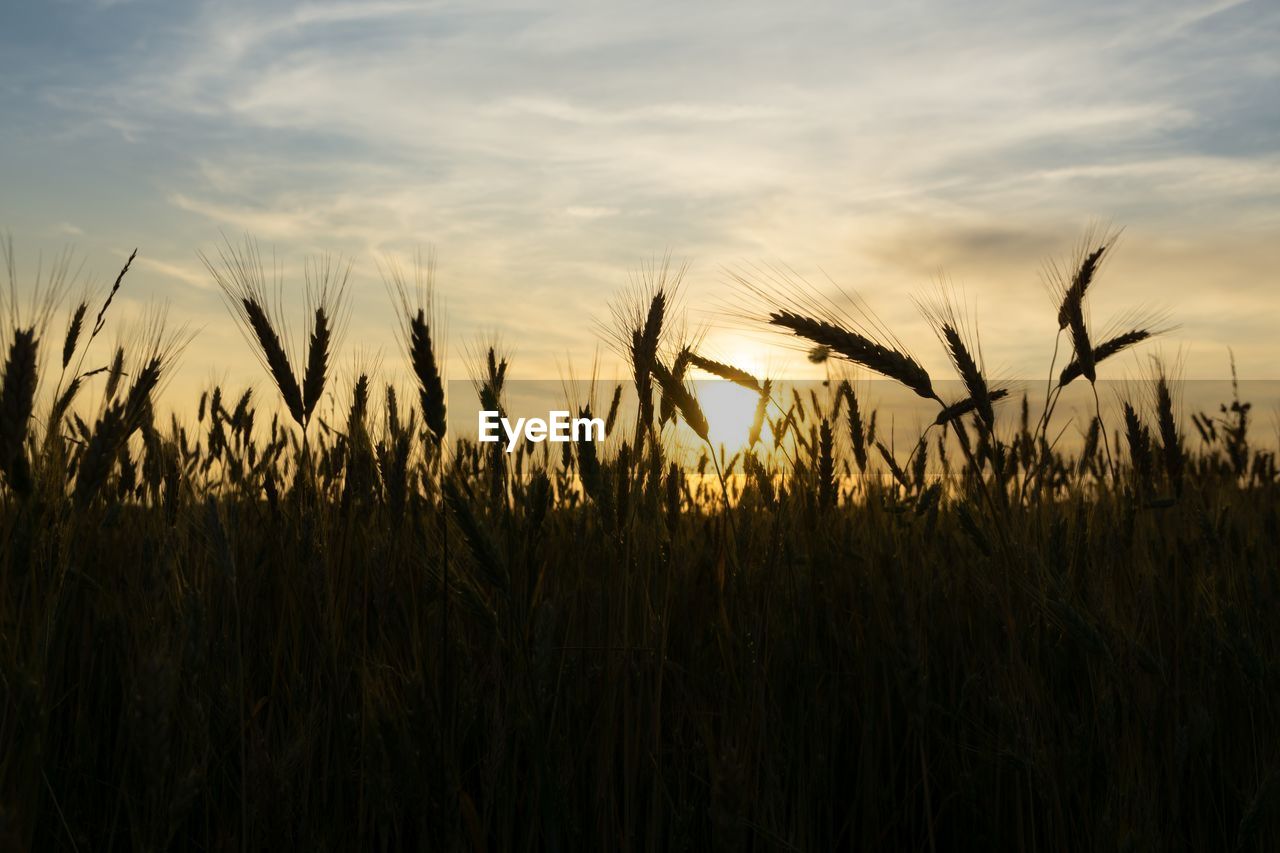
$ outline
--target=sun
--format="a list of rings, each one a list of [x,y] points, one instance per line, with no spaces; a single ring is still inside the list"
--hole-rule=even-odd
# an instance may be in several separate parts
[[[722,444],[730,454],[746,446],[760,396],[748,389],[723,380],[698,380],[696,386],[697,397],[708,422],[708,438],[712,446],[718,449]]]
[[[729,454],[746,447],[759,401],[759,394],[749,389],[698,371],[695,376],[695,393],[708,422],[708,438],[712,446],[718,449],[723,445]],[[718,359],[748,372],[759,379],[763,379],[767,370],[758,351],[745,344],[735,341],[736,346],[714,348],[728,354]]]

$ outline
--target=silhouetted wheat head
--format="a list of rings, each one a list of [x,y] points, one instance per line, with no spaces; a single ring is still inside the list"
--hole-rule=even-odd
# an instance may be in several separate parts
[[[421,413],[430,437],[437,447],[444,441],[447,430],[446,396],[443,380],[444,346],[445,334],[436,307],[434,254],[428,253],[425,258],[420,252],[414,255],[412,277],[405,273],[401,265],[393,259],[388,259],[379,266],[393,303],[398,310],[400,339],[409,361],[412,375],[416,381]]]

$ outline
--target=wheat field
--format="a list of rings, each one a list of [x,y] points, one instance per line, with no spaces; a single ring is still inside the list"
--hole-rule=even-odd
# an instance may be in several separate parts
[[[573,410],[606,418],[609,441],[506,452],[451,433],[438,310],[429,276],[385,270],[411,390],[362,372],[340,388],[335,351],[346,300],[344,269],[320,264],[308,270],[306,326],[289,328],[251,243],[205,259],[264,375],[258,390],[209,388],[188,420],[160,409],[159,396],[187,337],[161,322],[101,358],[114,295],[128,285],[127,264],[102,302],[67,300],[55,283],[29,299],[6,295],[0,436],[0,848],[7,850],[1265,850],[1280,836],[1280,648],[1272,619],[1280,607],[1280,485],[1274,451],[1258,439],[1249,401],[1235,397],[1208,411],[1181,412],[1177,369],[1162,360],[1113,407],[1100,401],[1099,372],[1171,328],[1161,315],[1133,315],[1096,327],[1086,307],[1115,235],[1090,235],[1068,262],[1049,267],[1054,364],[1029,393],[993,379],[984,365],[974,319],[945,288],[919,302],[956,376],[933,376],[856,298],[834,299],[757,271],[740,272],[736,316],[821,363],[897,383],[934,414],[912,443],[890,440],[889,415],[845,372],[808,394],[710,357],[676,332],[675,276],[654,275],[615,300],[605,334],[631,372]],[[719,450],[693,377],[712,377],[758,396],[746,446]],[[511,361],[500,347],[479,347],[472,379],[483,406],[504,411]],[[1093,392],[1073,449],[1058,442],[1066,415],[1056,406],[1068,386]],[[674,451],[680,429],[696,461]]]

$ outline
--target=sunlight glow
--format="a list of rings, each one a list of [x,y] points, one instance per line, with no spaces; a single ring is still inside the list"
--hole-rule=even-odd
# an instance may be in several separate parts
[[[742,449],[746,444],[757,405],[758,395],[747,389],[726,381],[709,380],[697,382],[695,391],[708,422],[709,436],[712,446],[718,449],[722,444],[730,454]]]

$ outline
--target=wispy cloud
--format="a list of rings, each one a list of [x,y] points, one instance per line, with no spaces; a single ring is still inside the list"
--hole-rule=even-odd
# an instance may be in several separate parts
[[[374,327],[381,293],[370,256],[424,242],[438,246],[455,331],[494,325],[493,305],[512,307],[498,319],[533,371],[550,371],[554,354],[591,352],[590,317],[636,261],[669,251],[693,259],[693,278],[715,279],[716,266],[746,258],[781,258],[894,300],[941,268],[959,273],[1000,305],[990,322],[1011,327],[999,346],[1015,373],[1039,368],[1042,298],[1033,281],[1043,251],[1067,248],[1090,217],[1111,218],[1129,226],[1133,287],[1194,305],[1212,288],[1219,313],[1191,318],[1185,327],[1198,342],[1222,336],[1230,317],[1280,309],[1280,298],[1254,284],[1280,261],[1268,242],[1280,217],[1279,9],[1263,3],[957,4],[920,0],[871,9],[823,2],[789,9],[762,3],[605,7],[594,3],[202,2],[191,5],[139,1],[104,11],[81,5],[74,14],[22,10],[13,37],[45,43],[58,62],[39,65],[0,58],[0,107],[22,114],[19,133],[0,143],[0,171],[20,160],[22,195],[6,194],[0,214],[37,232],[73,216],[89,241],[130,221],[165,257],[143,270],[197,285],[201,272],[178,262],[182,242],[208,247],[222,233],[252,232],[286,254],[333,248],[361,258],[355,322]],[[104,175],[98,188],[24,180],[34,167],[55,176],[67,158],[94,158]],[[1210,287],[1178,270],[1214,270]],[[192,294],[191,313],[218,308]]]

